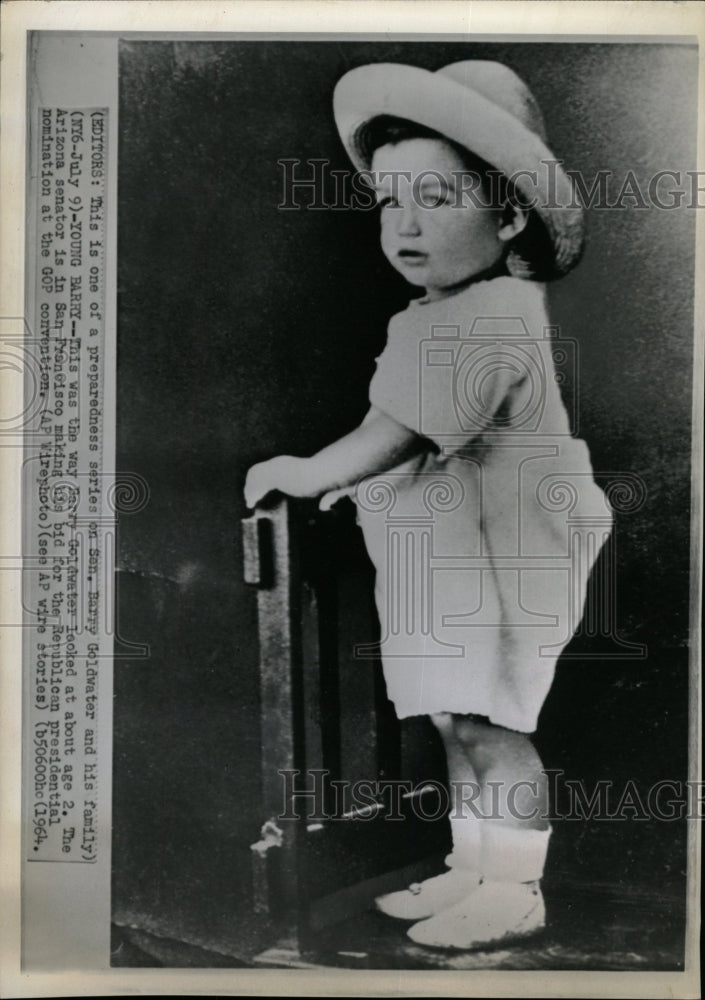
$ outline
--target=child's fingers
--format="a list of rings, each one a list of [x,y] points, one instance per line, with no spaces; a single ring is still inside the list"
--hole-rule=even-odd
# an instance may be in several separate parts
[[[257,501],[257,497],[255,491],[246,485],[244,490],[244,494],[246,505],[249,509],[253,509],[256,505]]]
[[[260,501],[264,499],[265,497],[271,490],[259,489],[261,490],[246,492],[245,497],[246,504],[249,509],[254,509]]]
[[[260,500],[264,497],[269,490],[264,481],[264,478],[259,468],[255,466],[248,472],[245,483],[244,490],[244,495],[247,507],[251,509],[255,507]]]
[[[347,488],[337,489],[329,491],[322,496],[319,502],[319,509],[322,511],[327,511],[331,509],[334,504],[344,497],[352,495],[352,491],[349,487]]]

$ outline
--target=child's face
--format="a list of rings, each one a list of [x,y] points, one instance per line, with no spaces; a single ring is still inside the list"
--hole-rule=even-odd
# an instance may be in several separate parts
[[[394,268],[412,284],[425,288],[429,298],[440,298],[453,293],[478,274],[492,267],[502,257],[503,245],[499,235],[501,214],[498,210],[473,204],[470,198],[461,198],[462,180],[458,173],[468,171],[454,148],[439,138],[413,138],[378,148],[373,155],[371,168],[375,175],[377,198],[381,208],[381,244],[383,252]]]

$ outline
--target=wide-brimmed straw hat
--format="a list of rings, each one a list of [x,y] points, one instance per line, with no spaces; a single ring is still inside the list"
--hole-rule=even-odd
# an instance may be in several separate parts
[[[381,63],[361,66],[346,73],[337,84],[334,94],[334,112],[337,128],[351,160],[358,169],[370,169],[370,163],[360,142],[364,126],[376,116],[388,115],[409,120],[433,130],[460,144],[495,168],[503,172],[541,219],[549,235],[554,254],[553,268],[556,275],[565,274],[578,260],[583,248],[584,224],[582,208],[577,205],[569,178],[546,144],[545,130],[541,113],[529,89],[514,72],[502,64],[490,61],[466,60],[448,65],[435,72],[403,64]]]

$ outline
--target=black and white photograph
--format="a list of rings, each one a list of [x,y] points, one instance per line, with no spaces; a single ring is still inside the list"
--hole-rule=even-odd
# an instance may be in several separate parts
[[[23,406],[2,442],[22,466],[22,769],[23,971],[46,974],[101,969],[113,984],[148,993],[170,969],[185,976],[176,992],[198,992],[203,973],[222,992],[500,995],[503,974],[521,972],[526,995],[615,996],[597,974],[619,973],[636,996],[699,997],[700,689],[702,317],[696,313],[696,227],[705,204],[705,171],[698,170],[698,32],[649,24],[648,6],[622,30],[502,30],[428,30],[303,28],[209,29],[28,30],[24,309],[2,308],[4,365],[24,382]]]

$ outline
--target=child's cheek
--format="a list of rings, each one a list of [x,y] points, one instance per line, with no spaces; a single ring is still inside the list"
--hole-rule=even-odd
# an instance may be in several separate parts
[[[380,241],[381,248],[385,256],[390,260],[392,259],[393,247],[391,228],[387,222],[383,221],[381,222]]]

